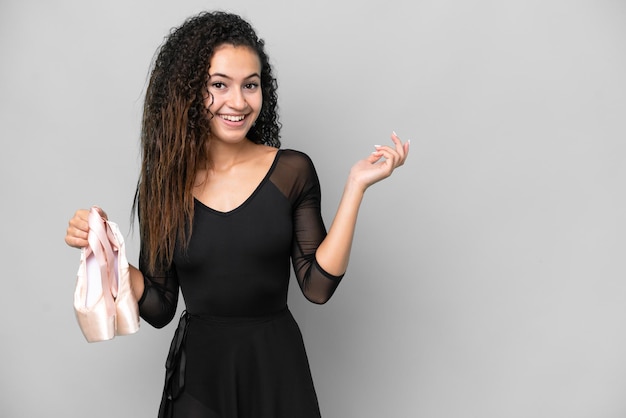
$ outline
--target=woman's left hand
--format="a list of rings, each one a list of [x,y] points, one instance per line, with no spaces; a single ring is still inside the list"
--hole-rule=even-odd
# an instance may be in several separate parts
[[[403,165],[408,155],[409,149],[409,142],[403,143],[394,132],[391,136],[394,146],[386,146],[375,145],[376,151],[366,158],[356,163],[352,168],[350,172],[350,180],[364,190],[377,182],[390,176],[395,169]]]

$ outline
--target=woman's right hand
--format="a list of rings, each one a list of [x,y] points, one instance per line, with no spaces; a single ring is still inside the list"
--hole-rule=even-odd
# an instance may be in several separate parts
[[[85,209],[78,209],[69,221],[69,225],[66,231],[65,243],[71,247],[78,248],[88,247],[88,237],[89,227],[88,220],[89,210]],[[97,208],[103,218],[108,219],[106,214],[101,208]]]

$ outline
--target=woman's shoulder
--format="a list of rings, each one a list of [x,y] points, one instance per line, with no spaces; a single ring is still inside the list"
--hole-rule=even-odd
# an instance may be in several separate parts
[[[318,177],[311,158],[304,152],[292,149],[280,149],[273,173],[272,180],[283,190],[291,190],[285,195],[290,195],[295,191],[301,191],[310,187],[310,186],[318,183]]]
[[[279,156],[280,162],[294,169],[309,169],[313,167],[313,163],[310,157],[305,153],[301,151],[292,149],[280,149]]]

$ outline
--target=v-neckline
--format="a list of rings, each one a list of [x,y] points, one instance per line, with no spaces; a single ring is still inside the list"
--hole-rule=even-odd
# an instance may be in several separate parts
[[[221,211],[213,208],[204,203],[194,196],[194,201],[198,204],[203,208],[213,213],[224,216],[232,214],[237,212],[245,207],[254,197],[268,180],[274,170],[277,163],[282,150],[278,149],[275,155],[270,167],[262,179],[249,196],[240,204],[234,208],[230,210],[226,211]]]

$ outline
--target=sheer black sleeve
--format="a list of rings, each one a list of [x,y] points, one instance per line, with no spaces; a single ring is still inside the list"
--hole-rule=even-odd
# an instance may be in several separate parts
[[[309,157],[302,153],[291,150],[283,150],[277,168],[272,175],[271,180],[289,199],[292,204],[293,228],[292,255],[292,261],[295,274],[300,287],[305,297],[313,303],[322,304],[328,301],[338,286],[343,276],[332,275],[323,270],[318,264],[315,256],[317,249],[325,237],[327,232],[321,214],[321,193],[318,177],[313,164]]]
[[[144,260],[142,255],[143,251],[140,251],[139,268],[144,277],[144,281],[145,289],[139,301],[139,311],[142,318],[151,325],[157,328],[161,328],[168,324],[173,318],[176,312],[178,299],[178,293],[179,285],[174,264],[167,270],[151,275],[146,273]]]

